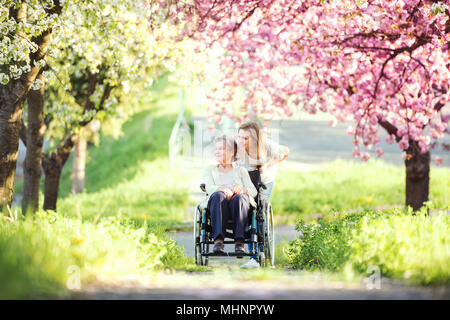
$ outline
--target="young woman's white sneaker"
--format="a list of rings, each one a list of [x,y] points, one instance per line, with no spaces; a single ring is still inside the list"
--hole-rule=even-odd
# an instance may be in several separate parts
[[[253,258],[251,258],[248,262],[240,266],[240,268],[245,269],[259,268],[260,266],[258,262]]]

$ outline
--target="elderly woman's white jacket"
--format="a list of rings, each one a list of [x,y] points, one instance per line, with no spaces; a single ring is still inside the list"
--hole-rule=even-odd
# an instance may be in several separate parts
[[[257,195],[257,191],[249,176],[248,171],[244,168],[237,165],[233,162],[233,176],[235,184],[239,186],[249,194],[250,204],[256,207],[256,203],[254,199]],[[219,182],[220,173],[217,165],[210,165],[205,168],[203,172],[203,179],[208,196],[204,202],[202,203],[202,207],[206,207],[208,202],[209,198],[214,192],[223,190],[226,187],[220,187],[220,180]]]

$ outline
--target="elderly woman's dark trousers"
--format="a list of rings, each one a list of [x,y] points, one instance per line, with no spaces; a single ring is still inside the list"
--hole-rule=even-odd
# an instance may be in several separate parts
[[[233,225],[234,240],[244,240],[244,235],[246,227],[248,223],[248,214],[250,207],[249,198],[248,194],[234,194],[230,200],[227,199],[225,193],[221,191],[216,191],[211,196],[208,202],[208,206],[210,213],[214,241],[215,240],[220,237],[224,238],[227,220],[231,217]]]

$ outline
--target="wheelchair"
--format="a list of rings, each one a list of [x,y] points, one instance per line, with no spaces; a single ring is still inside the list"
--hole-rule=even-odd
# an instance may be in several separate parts
[[[214,244],[212,233],[212,229],[210,215],[208,208],[198,204],[195,211],[194,218],[194,236],[195,260],[197,265],[207,266],[209,261],[209,257],[213,256],[223,257],[234,256],[237,258],[243,258],[243,256],[256,256],[258,262],[261,267],[274,267],[275,249],[275,242],[273,222],[273,211],[270,202],[261,198],[260,191],[267,188],[262,182],[258,182],[257,186],[256,207],[251,206],[246,230],[244,244],[250,244],[250,249],[248,253],[240,253],[232,252],[218,253],[210,252],[210,246]],[[224,238],[224,244],[234,244],[232,221],[231,219],[226,223]],[[200,188],[208,196],[206,192],[205,184],[201,184]],[[231,241],[226,239],[231,237]]]

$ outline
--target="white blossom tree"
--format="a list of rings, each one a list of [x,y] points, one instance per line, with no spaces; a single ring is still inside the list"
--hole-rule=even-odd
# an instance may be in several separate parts
[[[148,81],[153,69],[166,65],[170,67],[171,61],[181,55],[182,51],[176,49],[182,38],[178,37],[179,24],[170,19],[170,8],[155,1],[96,0],[84,1],[13,1],[1,0],[3,8],[0,15],[0,33],[5,36],[0,40],[0,59],[2,63],[0,70],[0,179],[0,206],[9,205],[11,201],[19,133],[33,158],[27,171],[40,177],[40,166],[41,158],[46,178],[46,194],[53,194],[45,199],[44,209],[55,209],[60,172],[71,151],[80,129],[94,119],[103,120],[113,117],[119,117],[128,112],[118,101],[119,97],[138,81]],[[48,136],[53,142],[53,147],[42,156],[42,134],[49,128]],[[23,106],[28,93],[27,119],[21,122]],[[33,179],[31,191],[36,197],[37,179]]]
[[[45,100],[45,126],[50,128],[47,136],[54,145],[43,154],[42,163],[45,176],[44,209],[56,209],[56,205],[60,175],[63,167],[80,136],[80,130],[94,120],[107,121],[114,118],[117,124],[133,111],[127,103],[118,103],[120,98],[131,90],[138,83],[151,83],[156,70],[165,66],[170,67],[182,53],[178,36],[178,26],[166,19],[167,9],[154,6],[152,11],[147,9],[148,3],[141,1],[115,1],[91,2],[96,9],[92,11],[85,11],[77,5],[69,6],[62,16],[66,26],[55,38],[55,44],[50,52],[48,73],[53,72],[57,75],[49,85],[50,92]]]

